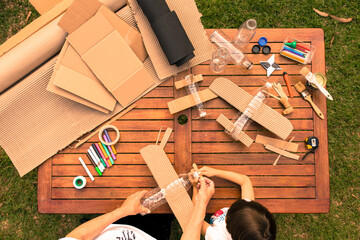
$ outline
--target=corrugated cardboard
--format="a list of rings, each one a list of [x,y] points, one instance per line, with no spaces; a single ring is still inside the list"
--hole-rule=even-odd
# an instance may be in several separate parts
[[[81,103],[98,110],[107,112],[113,110],[116,104],[116,100],[106,88],[102,84],[82,60],[80,56],[76,52],[67,41],[66,41],[55,66],[53,74],[48,86],[47,90]],[[60,87],[61,91],[57,91]]]
[[[127,106],[145,91],[153,85],[154,81],[143,66],[142,61],[146,58],[147,54],[138,31],[127,24],[108,9],[100,4],[97,0],[77,0],[69,8],[58,24],[71,34],[67,38],[70,44],[68,51],[73,48],[78,55],[73,54],[74,61],[82,59],[95,75],[119,102],[123,106]],[[76,72],[70,72],[68,68],[60,67],[55,73],[57,81],[52,81],[55,85],[78,95],[94,103],[111,110],[108,106],[105,106],[93,99],[89,99],[95,96],[84,96],[84,94],[75,93],[76,88],[83,92],[88,92],[88,89],[83,89],[84,83],[90,79],[80,77]],[[74,83],[68,80],[69,73],[83,80],[74,86]],[[96,91],[96,86],[88,86],[91,92]]]
[[[201,14],[199,13],[194,0],[168,0],[166,1],[171,11],[175,11],[191,42],[195,49],[194,53],[195,57],[188,62],[179,67],[174,65],[170,65],[159,43],[155,34],[152,29],[148,20],[142,11],[136,0],[128,0],[133,11],[136,21],[142,35],[145,46],[157,73],[160,79],[166,78],[210,59],[214,50],[214,49],[207,36],[203,26],[200,20]]]
[[[45,20],[48,24],[37,26],[39,25],[30,24],[0,46],[0,73],[0,93],[22,78],[33,70],[38,67],[59,52],[63,45],[66,37],[66,32],[57,25],[58,22],[61,16],[59,16],[53,20]],[[127,0],[100,0],[104,5],[115,11],[126,5]],[[36,21],[45,21],[40,19],[48,19],[48,12],[39,17]],[[16,41],[14,45],[12,45],[12,41]],[[6,54],[2,55],[3,49]],[[50,10],[57,9],[57,6]],[[61,15],[61,11],[56,14]],[[130,19],[133,16],[128,15]]]
[[[29,0],[29,1],[37,11],[41,14],[43,14],[62,1],[63,0]]]
[[[22,177],[25,174],[65,147],[83,134],[88,132],[123,109],[118,103],[112,114],[105,114],[87,107],[83,105],[59,96],[45,90],[53,70],[55,59],[53,59],[47,63],[24,79],[10,90],[0,96],[0,144],[12,161]]]
[[[121,106],[117,104],[114,110],[111,114],[104,114],[89,108],[83,105],[59,96],[46,90],[46,86],[50,80],[55,62],[54,58],[24,78],[20,79],[19,83],[4,93],[0,97],[0,139],[0,145],[8,155],[21,176],[27,173],[85,133],[90,131],[122,110]],[[146,58],[143,64],[156,83],[142,94],[145,94],[158,85],[163,82],[157,76],[153,66],[149,58]],[[135,21],[132,15],[129,7],[124,7],[117,14],[130,25],[135,27]],[[27,46],[30,49],[34,46]],[[42,42],[41,38],[37,39]]]

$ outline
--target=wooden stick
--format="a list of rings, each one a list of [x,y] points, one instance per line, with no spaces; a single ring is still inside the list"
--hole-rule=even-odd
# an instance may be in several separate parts
[[[290,140],[282,150],[284,150],[288,147],[295,137],[293,136]],[[279,161],[279,160],[281,156],[281,154],[279,154],[275,161],[274,160],[273,166],[276,166],[278,161]]]
[[[158,143],[162,129],[162,126],[161,126],[157,137],[156,144],[154,145],[158,145]]]
[[[280,98],[279,98],[272,94],[264,90],[263,91],[263,92],[276,99],[280,101]]]

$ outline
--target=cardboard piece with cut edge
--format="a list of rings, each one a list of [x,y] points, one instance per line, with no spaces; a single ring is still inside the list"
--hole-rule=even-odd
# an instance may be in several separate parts
[[[178,175],[174,169],[163,148],[167,140],[163,138],[160,145],[149,145],[141,149],[140,153],[149,168],[155,179],[160,188],[165,188],[171,183],[178,179]],[[165,197],[169,205],[175,216],[179,222],[181,227],[184,231],[189,222],[192,212],[194,207],[190,198],[185,188],[181,187],[183,188],[178,188],[175,194],[170,194]],[[169,137],[172,129],[170,129],[169,127],[166,132]]]
[[[54,73],[51,78],[48,85],[47,90],[85,105],[106,113],[113,110],[116,104],[116,100],[106,88],[102,84],[91,71],[76,52],[67,41],[66,41],[55,66]]]
[[[99,100],[100,96],[89,95],[89,89],[93,92],[105,87],[122,106],[127,106],[153,85],[154,81],[141,62],[145,60],[147,54],[142,42],[141,36],[137,30],[127,24],[112,12],[97,1],[91,1],[77,0],[70,7],[58,24],[71,34],[67,38],[70,44],[69,51],[72,49],[79,55],[73,54],[73,61],[80,59],[85,62],[87,66],[94,75],[91,77],[80,78],[78,74],[63,67],[59,68],[55,74],[63,73],[76,75],[83,81],[75,86],[69,81],[60,76],[54,83],[62,88],[67,90],[72,89],[71,92],[81,96],[86,99],[110,110],[115,106],[113,102],[107,102],[106,106],[99,102],[106,99]],[[87,81],[93,85],[86,90],[81,87]],[[99,79],[103,86],[97,83]],[[104,90],[101,94],[105,94]]]

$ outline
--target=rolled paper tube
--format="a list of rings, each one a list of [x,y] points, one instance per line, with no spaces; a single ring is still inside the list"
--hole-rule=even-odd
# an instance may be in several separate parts
[[[118,142],[118,141],[120,137],[120,133],[118,129],[115,126],[111,125],[106,125],[102,127],[99,131],[98,136],[101,143],[105,145],[113,145]],[[103,134],[106,129],[111,129],[115,130],[115,131],[117,135],[115,140],[111,142],[104,141],[106,140],[103,138]]]
[[[286,50],[290,52],[300,56],[301,57],[305,57],[305,54],[301,53],[303,52],[298,51],[295,49],[294,49],[284,46],[284,50]]]
[[[293,60],[297,61],[301,63],[305,63],[306,60],[304,58],[300,58],[300,57],[296,55],[286,51],[282,51],[280,54],[289,58]]]
[[[187,62],[195,56],[193,52],[195,50],[186,33],[178,17],[174,11],[170,11],[165,1],[166,0],[136,0],[148,19],[153,30],[158,40],[160,45],[168,60],[170,65],[180,66]]]

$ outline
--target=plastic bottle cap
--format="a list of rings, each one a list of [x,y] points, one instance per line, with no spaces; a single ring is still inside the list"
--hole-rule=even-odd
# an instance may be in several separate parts
[[[258,45],[254,45],[252,48],[252,53],[256,54],[260,52],[260,48],[262,48]]]
[[[272,51],[271,50],[270,46],[267,46],[267,45],[262,48],[262,53],[264,54],[268,54]]]
[[[267,43],[267,39],[265,37],[261,37],[258,42],[261,47],[262,45],[262,47],[266,45]]]

